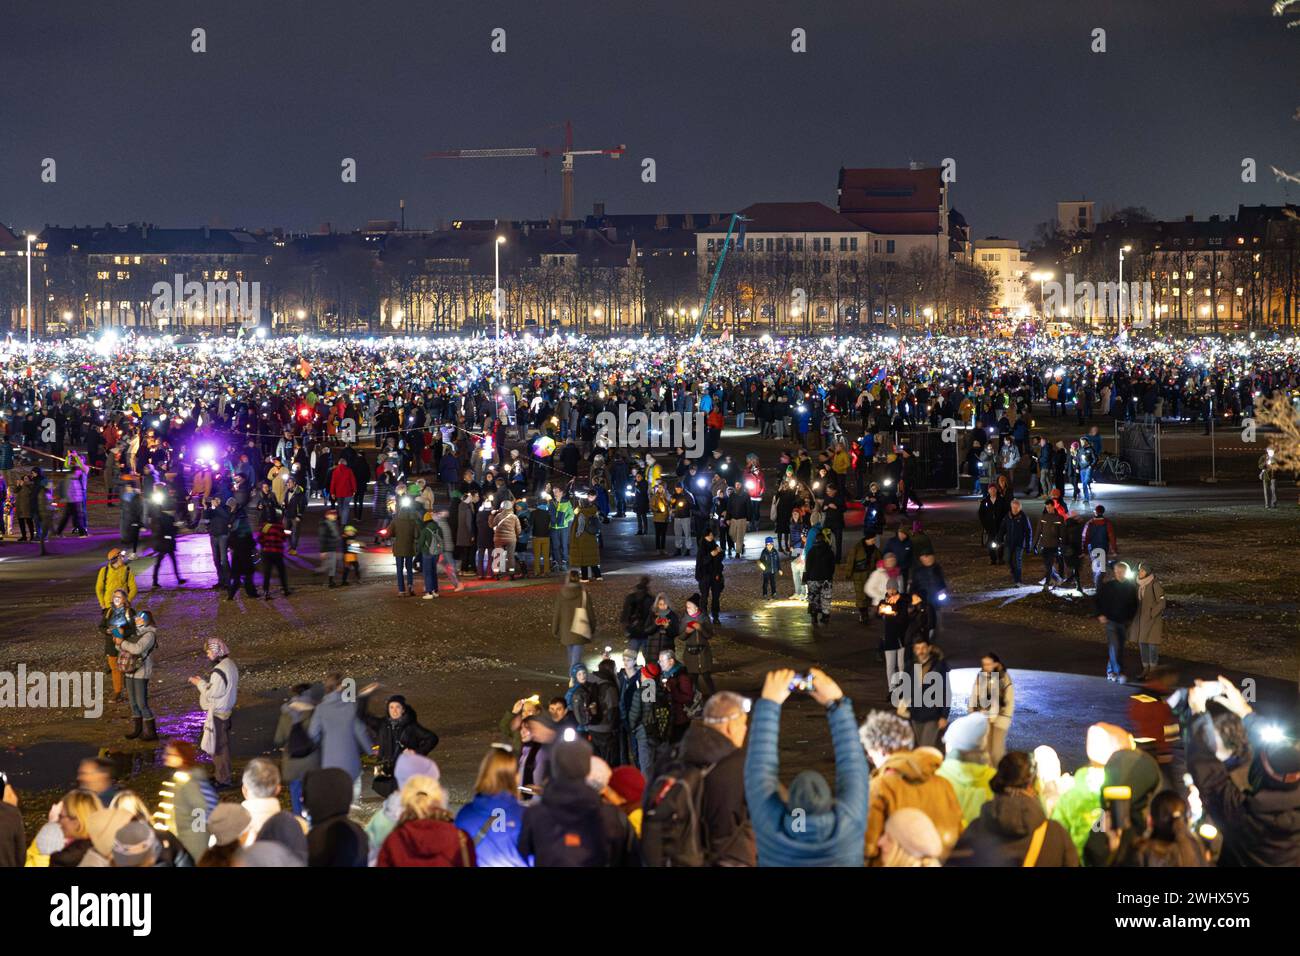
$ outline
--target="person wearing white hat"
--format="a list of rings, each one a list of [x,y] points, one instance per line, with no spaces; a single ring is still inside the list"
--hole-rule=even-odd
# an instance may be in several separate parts
[[[952,786],[961,809],[963,825],[968,825],[979,815],[980,807],[993,797],[989,782],[996,771],[989,764],[984,748],[988,727],[988,720],[982,713],[971,713],[951,722],[945,730],[944,741],[946,756],[935,774],[948,780]]]
[[[942,865],[943,844],[935,825],[923,811],[910,807],[903,807],[890,814],[879,841],[880,853],[880,865],[884,867],[938,867]]]

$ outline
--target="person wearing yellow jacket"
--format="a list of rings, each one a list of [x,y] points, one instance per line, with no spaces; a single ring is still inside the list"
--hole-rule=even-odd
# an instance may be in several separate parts
[[[101,609],[107,611],[112,601],[113,592],[120,589],[127,593],[127,604],[133,604],[138,592],[134,576],[121,550],[114,548],[107,553],[107,564],[99,570],[96,583],[96,595]]]

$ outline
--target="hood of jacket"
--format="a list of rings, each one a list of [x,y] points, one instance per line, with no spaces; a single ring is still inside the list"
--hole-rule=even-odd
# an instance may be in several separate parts
[[[989,781],[995,774],[995,769],[987,764],[969,762],[960,760],[950,753],[942,762],[943,774],[949,781],[972,787],[986,787]]]
[[[1023,793],[1003,793],[994,795],[993,799],[985,803],[980,810],[980,819],[987,830],[991,833],[1012,841],[1027,837],[1045,820],[1045,814],[1037,799]]]
[[[385,840],[394,842],[392,850],[399,860],[418,859],[422,860],[439,859],[454,860],[460,849],[456,828],[442,814],[431,818],[410,820],[397,826]]]
[[[927,747],[922,747],[911,751],[898,752],[889,756],[880,767],[873,772],[873,776],[882,775],[886,773],[896,773],[910,784],[922,784],[933,778],[944,759],[940,751]]]
[[[552,776],[546,785],[540,799],[558,825],[565,828],[574,828],[597,825],[596,818],[600,805],[600,796],[582,780],[574,781]]]
[[[739,749],[727,737],[703,723],[695,721],[690,724],[682,742],[682,758],[685,763],[695,766],[703,766],[715,764]]]
[[[353,789],[352,779],[347,772],[339,768],[327,768],[308,772],[304,777],[303,792],[303,803],[310,816],[314,828],[329,819],[347,815],[351,804]]]

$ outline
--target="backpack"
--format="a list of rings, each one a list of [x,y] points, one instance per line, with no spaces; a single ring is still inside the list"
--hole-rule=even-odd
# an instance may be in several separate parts
[[[666,691],[660,695],[657,682],[641,687],[641,698],[643,706],[642,724],[645,728],[648,740],[658,742],[667,741],[671,735],[672,721],[671,705]]]
[[[571,699],[571,710],[579,726],[584,728],[596,722],[595,715],[599,708],[596,697],[584,683],[575,687]]]
[[[588,534],[593,536],[597,534],[597,524],[587,515],[579,512],[576,517],[576,524],[575,535],[581,535]]]
[[[652,867],[669,867],[673,866],[700,867],[705,865],[706,857],[701,821],[704,782],[714,766],[688,767],[676,758],[660,770],[647,790],[642,820],[641,847],[645,865]]]
[[[430,527],[425,532],[428,536],[428,545],[424,553],[435,556],[441,554],[444,548],[443,538],[441,532],[436,523],[431,523]]]
[[[301,720],[294,723],[290,730],[286,744],[286,750],[290,758],[297,759],[308,757],[316,750],[317,744],[311,738],[306,725],[307,721]]]
[[[587,726],[602,726],[607,722],[606,709],[602,703],[602,693],[605,688],[605,682],[591,686],[587,694],[587,711],[589,715]],[[587,684],[591,685],[590,679]]]

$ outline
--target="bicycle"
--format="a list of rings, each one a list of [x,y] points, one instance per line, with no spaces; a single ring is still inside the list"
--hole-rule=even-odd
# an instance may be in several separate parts
[[[1106,454],[1093,468],[1093,473],[1096,478],[1108,474],[1118,482],[1126,482],[1131,476],[1132,470],[1129,463],[1116,455]]]

